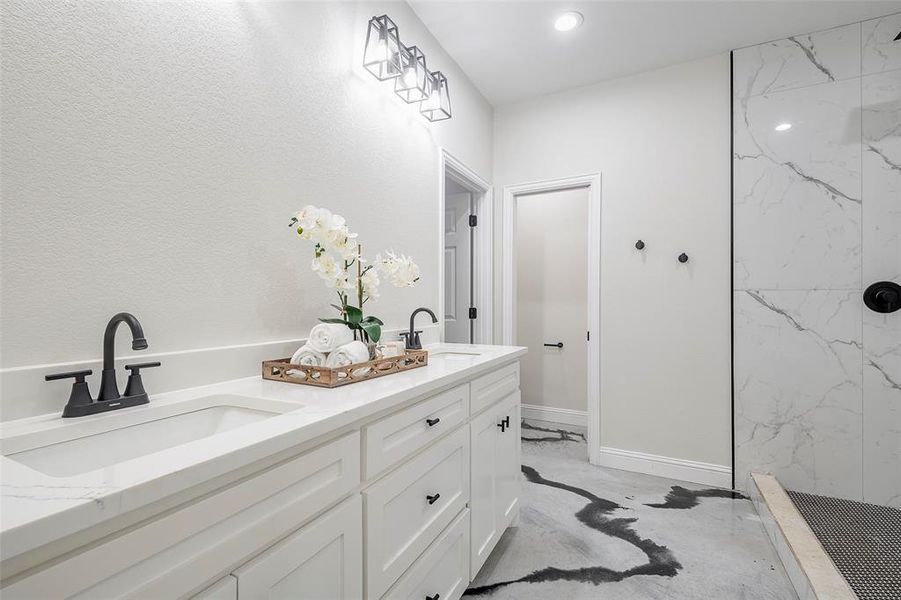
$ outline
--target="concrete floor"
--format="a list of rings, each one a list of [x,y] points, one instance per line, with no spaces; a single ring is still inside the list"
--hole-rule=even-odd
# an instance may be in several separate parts
[[[495,600],[560,599],[696,599],[789,600],[797,597],[765,533],[750,501],[731,492],[679,481],[592,466],[588,463],[584,434],[572,427],[529,421],[523,425],[523,488],[520,526],[508,530],[465,595]]]

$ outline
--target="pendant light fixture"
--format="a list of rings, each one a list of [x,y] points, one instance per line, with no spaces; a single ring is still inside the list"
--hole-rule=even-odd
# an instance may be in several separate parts
[[[400,40],[397,26],[387,15],[373,16],[369,21],[362,65],[378,79],[383,81],[394,79],[395,93],[408,103],[419,103],[421,115],[433,122],[452,118],[447,79],[440,71],[428,72],[425,56],[417,46],[404,46]]]
[[[424,56],[417,46],[411,46],[406,48],[402,47],[401,56],[402,71],[400,77],[395,79],[395,91],[407,104],[421,101],[428,97],[429,91],[428,72]]]
[[[378,80],[386,80],[398,77],[402,73],[401,56],[401,47],[397,25],[386,15],[370,18],[368,29],[363,66],[373,74]]]
[[[451,118],[451,110],[447,79],[440,71],[434,71],[428,75],[429,85],[429,94],[425,100],[423,100],[420,106],[420,111],[428,120],[433,122],[444,120]]]

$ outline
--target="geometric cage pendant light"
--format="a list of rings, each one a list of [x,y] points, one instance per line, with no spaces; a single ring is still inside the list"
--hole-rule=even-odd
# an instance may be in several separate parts
[[[397,26],[387,15],[372,17],[369,22],[365,49],[363,66],[381,81],[398,77],[402,72],[401,46]]]
[[[430,121],[434,122],[444,120],[451,118],[451,108],[447,82],[446,78],[440,71],[436,71],[429,74],[429,93],[426,99],[421,103],[420,108],[421,113]]]
[[[401,56],[402,73],[395,81],[395,91],[407,104],[421,101],[428,97],[429,91],[429,73],[427,69],[424,55],[415,45],[407,48],[402,47]]]
[[[374,16],[369,20],[363,59],[363,66],[379,80],[394,80],[395,93],[408,103],[420,103],[420,113],[431,122],[440,121],[452,118],[447,78],[439,71],[428,72],[425,56],[417,46],[404,46],[400,39],[397,25],[386,15]]]

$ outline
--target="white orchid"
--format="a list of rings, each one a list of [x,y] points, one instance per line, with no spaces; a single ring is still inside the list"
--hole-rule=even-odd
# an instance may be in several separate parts
[[[334,289],[353,289],[355,284],[350,278],[347,271],[330,255],[326,253],[320,253],[318,256],[314,257],[311,264],[311,268],[319,277],[325,281],[327,286]]]
[[[378,274],[375,268],[367,268],[360,278],[363,294],[366,300],[373,300],[379,298],[379,293],[378,288],[380,281]]]
[[[314,244],[314,256],[310,267],[329,287],[337,291],[341,305],[334,305],[341,315],[339,319],[325,319],[325,321],[343,323],[355,331],[361,331],[364,340],[378,341],[383,323],[373,315],[363,316],[363,303],[379,298],[380,272],[396,287],[412,287],[420,278],[419,268],[411,258],[390,251],[378,256],[372,265],[361,256],[361,247],[357,241],[357,234],[350,231],[344,218],[324,208],[308,205],[293,215],[289,224],[296,228],[297,236]],[[349,305],[350,290],[355,291],[358,306]]]
[[[399,288],[408,287],[413,287],[420,278],[420,271],[418,265],[413,261],[411,257],[396,254],[392,251],[387,251],[384,256],[377,255],[376,260],[376,264],[380,271],[387,276],[392,285]]]

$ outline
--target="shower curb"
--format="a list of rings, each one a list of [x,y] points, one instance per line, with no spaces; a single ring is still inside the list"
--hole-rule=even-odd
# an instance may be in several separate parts
[[[800,600],[854,600],[858,598],[826,552],[807,523],[785,491],[774,476],[760,473],[751,473],[749,489],[751,498],[766,531]]]

